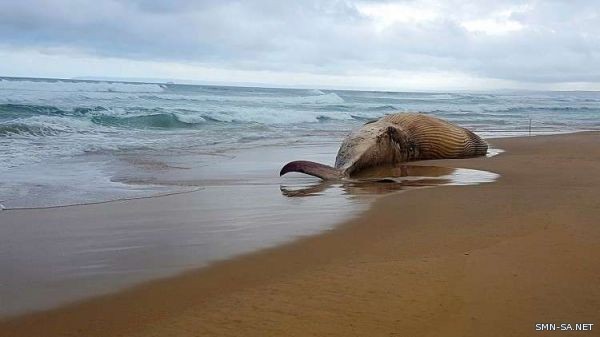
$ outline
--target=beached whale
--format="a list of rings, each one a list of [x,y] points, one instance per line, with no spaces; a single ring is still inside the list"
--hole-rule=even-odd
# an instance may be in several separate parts
[[[353,132],[343,141],[337,155],[334,167],[310,161],[293,161],[285,165],[280,172],[280,176],[290,172],[299,172],[318,177],[325,180],[330,180],[348,178],[364,169],[382,165],[392,165],[403,162],[432,159],[465,158],[486,155],[488,147],[487,143],[477,135],[471,131],[435,117],[417,113],[397,113],[385,116],[375,121],[369,122]]]

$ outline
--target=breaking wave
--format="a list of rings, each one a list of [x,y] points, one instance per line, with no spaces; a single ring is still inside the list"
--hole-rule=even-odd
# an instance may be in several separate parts
[[[38,91],[63,92],[110,92],[133,93],[155,93],[164,91],[165,86],[160,84],[140,83],[107,82],[87,81],[61,80],[16,80],[0,79],[0,90],[15,90]]]
[[[200,122],[205,122],[206,120],[200,116],[198,120],[194,121],[190,119],[182,118],[178,115],[173,113],[161,113],[157,114],[134,116],[127,116],[123,117],[104,115],[93,116],[91,119],[92,122],[100,125],[137,128],[158,128],[162,129],[185,128],[191,127]]]
[[[507,130],[513,135],[516,130],[526,130],[531,117],[534,130],[557,131],[600,128],[600,93],[520,93],[500,94],[367,92],[306,89],[249,88],[99,81],[0,78],[0,168],[13,167],[34,161],[100,151],[106,152],[145,148],[154,150],[190,148],[211,151],[222,145],[245,143],[292,142],[310,139],[337,141],[348,131],[366,122],[396,111],[417,111],[437,116],[466,127],[496,135]]]
[[[12,136],[19,135],[42,136],[53,136],[58,134],[62,131],[53,128],[47,125],[30,125],[23,123],[10,123],[6,124],[0,125],[0,137]]]

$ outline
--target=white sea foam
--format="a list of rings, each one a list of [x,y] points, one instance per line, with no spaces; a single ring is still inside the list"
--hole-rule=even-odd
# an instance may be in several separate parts
[[[53,135],[60,133],[75,133],[88,131],[92,131],[93,127],[94,127],[90,120],[82,119],[78,119],[62,116],[55,117],[55,116],[38,115],[25,118],[12,119],[11,124],[18,124],[30,127],[30,128],[40,130],[42,133],[38,136]],[[25,137],[29,134],[25,133]],[[0,125],[6,124],[4,123]]]
[[[137,96],[140,98],[183,102],[188,101],[205,104],[209,103],[220,104],[232,103],[265,104],[339,104],[344,103],[344,99],[335,93],[323,93],[319,91],[319,94],[313,93],[311,95],[287,96],[289,95],[273,96],[222,95],[202,93],[187,94],[169,93],[162,93],[155,95],[145,95]]]
[[[340,96],[335,93],[327,93],[329,94],[310,96],[306,96],[299,99],[298,100],[303,103],[311,103],[322,104],[326,103],[331,104],[344,103],[344,100]]]
[[[181,122],[193,124],[206,122],[206,119],[201,116],[196,114],[186,113],[174,113],[175,117]]]
[[[239,108],[226,111],[198,112],[208,119],[222,122],[257,123],[269,125],[279,125],[305,123],[314,123],[319,122],[325,119],[330,120],[351,120],[354,118],[349,114],[344,112],[330,111],[315,111],[308,109],[291,111],[284,109],[279,109],[267,107],[260,108]],[[185,121],[178,117],[179,120]]]
[[[318,89],[312,89],[308,90],[308,92],[310,95],[324,95],[327,94],[322,91]]]

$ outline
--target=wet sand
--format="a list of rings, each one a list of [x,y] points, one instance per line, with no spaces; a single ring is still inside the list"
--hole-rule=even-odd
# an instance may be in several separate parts
[[[49,311],[25,315],[0,321],[0,336],[303,336],[311,335],[408,336],[536,336],[535,323],[600,323],[600,199],[600,133],[575,134],[492,140],[492,144],[507,151],[497,157],[423,162],[427,165],[453,166],[491,171],[502,175],[497,182],[473,186],[450,186],[416,190],[381,198],[366,212],[333,230],[278,247],[249,254],[175,277],[151,282],[111,295],[103,296]],[[145,200],[139,214],[147,207],[161,207],[155,200]]]
[[[402,166],[378,172],[359,181],[323,183],[320,179],[299,174],[290,174],[282,178],[278,176],[281,157],[302,158],[320,157],[324,160],[335,158],[335,148],[315,145],[292,147],[262,147],[238,152],[190,167],[174,170],[125,170],[132,178],[146,180],[165,188],[183,188],[182,192],[169,195],[63,207],[59,209],[8,209],[0,213],[0,271],[0,318],[54,308],[71,302],[118,291],[146,281],[172,276],[219,261],[323,232],[364,211],[381,194],[443,184],[468,184],[495,181],[497,174],[482,171],[431,166]],[[380,180],[388,176],[386,183],[374,182],[368,179]],[[186,163],[195,162],[189,158]]]

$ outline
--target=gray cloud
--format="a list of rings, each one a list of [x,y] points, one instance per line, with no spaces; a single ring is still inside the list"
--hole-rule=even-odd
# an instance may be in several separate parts
[[[389,2],[383,1],[339,1],[313,0],[294,2],[264,0],[254,1],[233,1],[85,0],[11,1],[0,1],[0,44],[11,47],[34,48],[68,48],[92,55],[157,61],[190,62],[209,66],[239,69],[303,72],[342,75],[356,72],[417,71],[461,72],[478,77],[533,82],[600,82],[600,11],[595,1],[446,1],[422,0]]]

